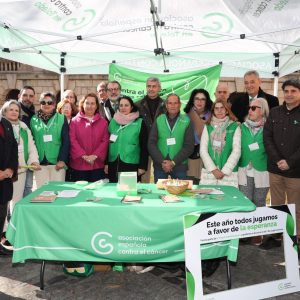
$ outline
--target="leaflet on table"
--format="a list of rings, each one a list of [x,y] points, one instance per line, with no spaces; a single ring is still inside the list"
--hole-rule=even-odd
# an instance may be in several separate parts
[[[190,191],[196,194],[200,194],[215,195],[224,195],[224,192],[216,188],[200,188],[198,189],[194,189]]]
[[[57,196],[59,197],[66,198],[72,198],[77,197],[80,191],[81,190],[62,190],[64,191],[59,191]]]
[[[54,202],[57,197],[57,194],[53,191],[44,191],[39,195],[33,198],[32,198],[30,202],[43,203],[49,203]]]

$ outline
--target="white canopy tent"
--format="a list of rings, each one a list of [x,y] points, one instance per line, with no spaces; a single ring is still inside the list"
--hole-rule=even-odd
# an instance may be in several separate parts
[[[92,74],[107,73],[109,64],[115,62],[122,66],[151,73],[169,72],[174,73],[205,68],[222,62],[222,77],[241,77],[248,69],[255,69],[265,78],[277,78],[298,70],[300,63],[300,3],[296,0],[184,0],[104,0],[100,1],[88,0],[33,0],[29,1],[15,0],[1,1],[0,20],[0,57],[31,65],[61,74]]]

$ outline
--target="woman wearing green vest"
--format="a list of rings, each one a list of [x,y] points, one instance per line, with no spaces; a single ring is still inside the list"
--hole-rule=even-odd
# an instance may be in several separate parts
[[[269,174],[267,170],[267,156],[263,141],[263,128],[266,120],[269,114],[269,109],[267,101],[262,98],[257,98],[251,102],[247,118],[241,127],[242,136],[241,137],[241,155],[239,163],[238,175],[239,189],[250,199],[255,203],[255,205],[260,207],[265,205],[266,196],[269,189]]]
[[[39,101],[41,106],[31,120],[30,125],[33,137],[37,148],[41,170],[36,178],[36,183],[38,188],[49,181],[65,181],[65,170],[69,155],[69,128],[67,120],[65,116],[56,112],[55,107],[56,109],[55,96],[50,92],[45,92],[41,94]]]
[[[108,162],[108,175],[110,182],[118,182],[118,172],[129,171],[136,171],[138,176],[138,181],[140,181],[142,175],[146,172],[148,163],[148,156],[147,143],[148,137],[146,125],[143,120],[139,116],[139,112],[137,108],[130,97],[122,96],[118,101],[118,109],[109,125],[110,140]]]
[[[204,128],[201,138],[200,153],[204,166],[202,170],[200,184],[227,185],[238,187],[237,165],[241,154],[241,132],[236,118],[231,111],[227,104],[217,100],[212,107],[212,114]]]
[[[20,116],[21,108],[19,103],[15,100],[10,100],[4,104],[1,110],[1,115],[11,123],[13,129],[13,133],[18,145],[18,159],[19,163],[18,174],[18,180],[13,183],[13,195],[12,199],[9,204],[9,208],[8,221],[11,214],[16,203],[23,198],[23,192],[25,187],[26,175],[27,167],[35,171],[40,170],[40,167],[36,148],[31,132],[25,123],[19,120]],[[4,247],[7,243],[8,246],[8,242],[5,242]],[[5,228],[5,230],[7,226],[7,222]]]

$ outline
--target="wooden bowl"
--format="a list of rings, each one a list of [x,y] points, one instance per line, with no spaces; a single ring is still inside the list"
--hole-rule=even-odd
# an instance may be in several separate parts
[[[185,192],[188,187],[189,183],[185,181],[176,181],[177,185],[173,184],[175,182],[171,180],[170,182],[169,180],[164,184],[165,190],[171,194],[173,194],[177,195],[182,193]]]

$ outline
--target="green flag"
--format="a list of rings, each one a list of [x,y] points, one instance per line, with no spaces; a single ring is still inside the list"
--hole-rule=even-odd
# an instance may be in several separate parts
[[[117,80],[121,85],[122,89],[121,93],[124,95],[130,96],[134,102],[140,100],[147,94],[146,87],[146,80],[150,77],[156,77],[160,79],[161,83],[161,97],[165,99],[168,94],[175,93],[180,96],[180,98],[184,105],[188,100],[193,89],[205,88],[209,93],[212,99],[214,99],[214,93],[219,80],[221,69],[221,65],[218,65],[205,69],[174,74],[158,74],[146,73],[119,66],[115,64],[110,64],[109,71],[109,80]]]

